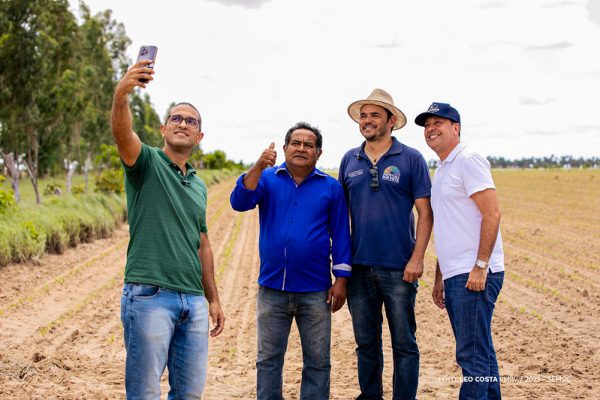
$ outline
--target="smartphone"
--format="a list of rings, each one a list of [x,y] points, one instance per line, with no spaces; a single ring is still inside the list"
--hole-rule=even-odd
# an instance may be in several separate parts
[[[141,46],[139,52],[136,62],[142,60],[151,60],[154,61],[146,66],[149,68],[153,68],[157,53],[157,47],[155,46]],[[147,83],[149,79],[144,79],[142,78],[138,80],[143,83]]]

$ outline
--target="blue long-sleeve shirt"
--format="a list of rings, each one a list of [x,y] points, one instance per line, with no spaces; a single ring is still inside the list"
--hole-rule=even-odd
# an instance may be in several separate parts
[[[237,211],[246,211],[259,206],[260,234],[259,242],[260,264],[259,284],[274,289],[295,292],[310,292],[328,290],[331,286],[331,271],[335,277],[349,277],[351,273],[351,246],[349,228],[349,215],[342,187],[337,180],[316,169],[297,186],[283,162],[282,166],[264,169],[255,191],[246,189],[243,184],[244,175],[240,176],[230,198],[231,206]]]

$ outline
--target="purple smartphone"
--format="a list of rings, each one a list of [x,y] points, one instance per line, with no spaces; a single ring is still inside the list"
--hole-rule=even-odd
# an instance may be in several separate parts
[[[148,68],[153,68],[157,53],[157,47],[155,46],[141,46],[139,52],[136,62],[142,60],[150,60],[154,61],[152,63],[147,65]],[[147,83],[149,79],[139,79],[139,81],[143,83]]]

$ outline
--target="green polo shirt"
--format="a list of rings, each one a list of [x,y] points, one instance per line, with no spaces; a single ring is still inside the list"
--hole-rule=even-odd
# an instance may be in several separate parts
[[[179,167],[168,158],[162,150],[142,144],[141,152],[136,162],[132,167],[124,166],[130,236],[125,273],[125,283],[144,283],[193,294],[205,295],[201,282],[202,270],[198,254],[202,232],[207,232],[206,215],[207,189],[190,164],[186,165],[187,172],[185,176]]]

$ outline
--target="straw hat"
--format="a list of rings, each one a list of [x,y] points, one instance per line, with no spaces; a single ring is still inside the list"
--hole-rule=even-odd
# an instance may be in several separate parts
[[[372,92],[367,99],[353,102],[348,108],[348,113],[353,120],[358,123],[360,119],[360,111],[362,106],[368,104],[374,104],[383,107],[388,110],[397,117],[396,122],[391,130],[396,130],[402,128],[406,123],[406,118],[403,112],[394,106],[392,97],[384,90],[376,88]]]

